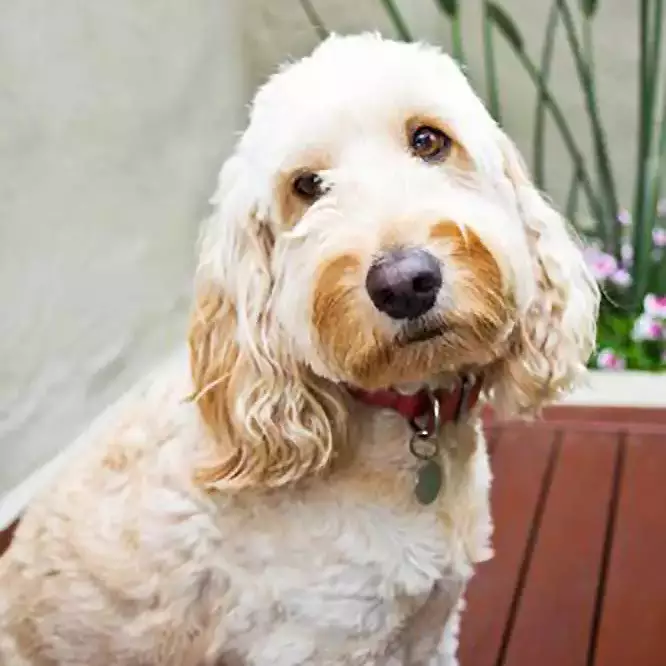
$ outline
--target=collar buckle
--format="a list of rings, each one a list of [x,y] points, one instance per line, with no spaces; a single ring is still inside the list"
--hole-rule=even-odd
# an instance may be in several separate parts
[[[408,422],[413,432],[414,437],[423,440],[430,439],[434,437],[441,427],[441,403],[439,398],[430,387],[425,390],[427,396],[428,412],[425,416],[425,422],[423,426],[418,423],[416,418],[409,418]]]

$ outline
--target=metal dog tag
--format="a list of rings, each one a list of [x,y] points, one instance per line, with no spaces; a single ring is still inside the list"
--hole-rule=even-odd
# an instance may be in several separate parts
[[[428,505],[435,501],[440,491],[442,484],[442,468],[438,461],[433,458],[425,462],[420,468],[417,474],[417,482],[415,488],[415,494],[418,501],[423,505]]]
[[[428,505],[435,501],[440,491],[443,480],[442,468],[439,462],[439,443],[437,439],[440,427],[440,405],[435,397],[431,395],[431,413],[425,426],[421,427],[414,421],[410,422],[413,432],[409,445],[410,453],[423,462],[417,473],[417,479],[415,487],[415,496],[421,505]]]

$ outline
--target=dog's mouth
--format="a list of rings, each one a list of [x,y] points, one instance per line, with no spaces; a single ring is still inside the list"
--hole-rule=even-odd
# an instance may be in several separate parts
[[[445,324],[438,322],[439,323],[429,325],[421,326],[417,328],[413,327],[401,332],[398,338],[398,343],[403,346],[430,341],[443,335],[447,332],[448,328]]]

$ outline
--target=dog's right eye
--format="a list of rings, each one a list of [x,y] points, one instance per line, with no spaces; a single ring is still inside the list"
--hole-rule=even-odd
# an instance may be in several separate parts
[[[317,173],[311,172],[303,172],[296,177],[293,182],[293,190],[295,194],[305,201],[310,203],[321,197],[326,191],[323,179]]]

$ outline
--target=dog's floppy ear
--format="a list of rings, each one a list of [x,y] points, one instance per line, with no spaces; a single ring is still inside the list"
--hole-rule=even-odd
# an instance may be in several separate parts
[[[586,363],[594,348],[599,300],[599,290],[585,263],[581,249],[575,235],[561,215],[548,203],[532,184],[517,148],[505,135],[501,135],[506,173],[513,186],[520,215],[523,221],[532,259],[532,270],[536,284],[531,302],[520,312],[509,354],[497,366],[492,389],[496,409],[506,415],[528,415],[536,413],[542,406],[569,392],[584,377]]]
[[[344,412],[339,403],[310,372],[297,365],[290,356],[279,326],[271,314],[271,297],[274,286],[270,262],[274,238],[265,214],[260,210],[254,185],[242,156],[234,155],[223,166],[216,195],[212,200],[215,210],[204,229],[196,283],[195,304],[189,332],[190,357],[195,402],[214,440],[214,458],[199,474],[199,481],[218,488],[275,487],[297,480],[307,474],[325,469],[332,460],[334,443],[341,435]]]

